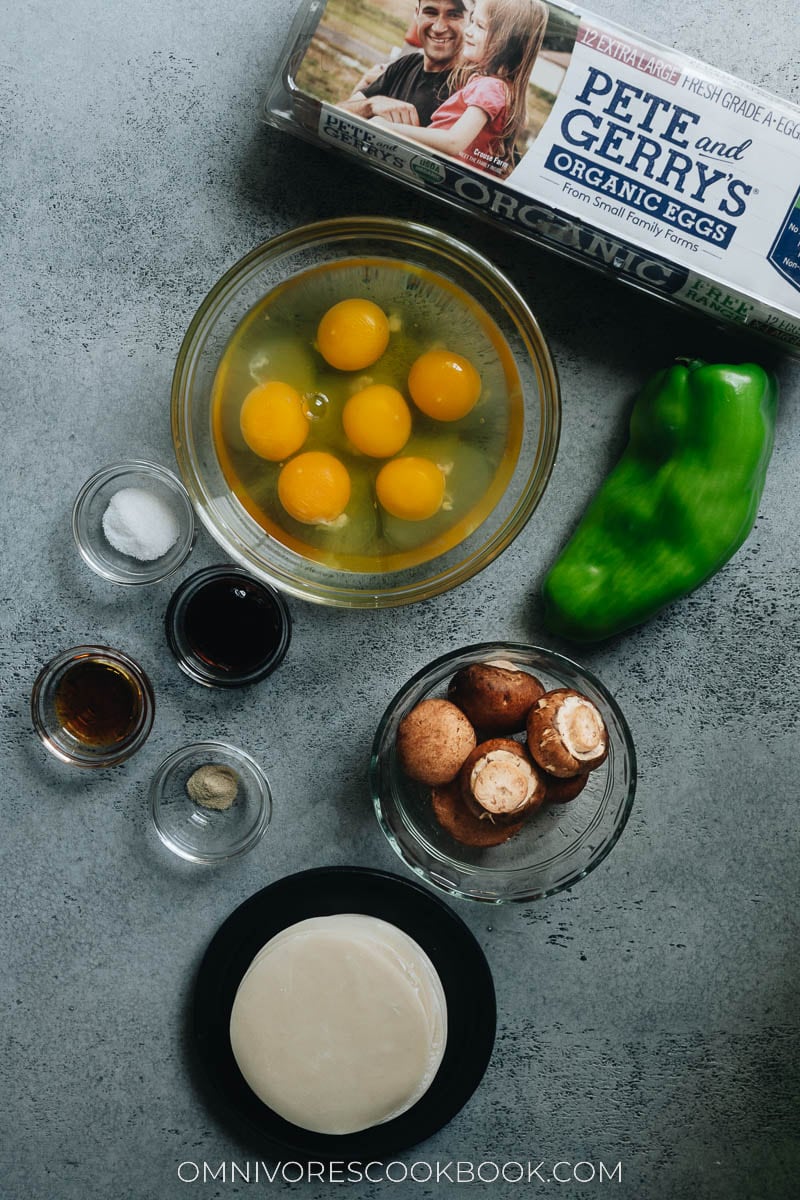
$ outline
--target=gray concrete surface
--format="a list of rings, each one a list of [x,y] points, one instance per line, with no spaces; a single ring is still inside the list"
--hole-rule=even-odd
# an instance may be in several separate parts
[[[533,301],[552,344],[564,387],[563,439],[551,485],[533,523],[491,568],[450,595],[394,613],[341,613],[292,602],[296,633],[284,668],[259,690],[225,696],[190,685],[169,657],[160,622],[174,582],[222,555],[203,532],[191,561],[172,582],[130,592],[103,583],[83,566],[70,539],[69,512],[78,485],[101,464],[134,455],[172,464],[168,398],[173,359],[194,309],[220,273],[260,240],[307,220],[348,213],[409,214],[435,225],[453,217],[441,207],[258,124],[257,110],[297,3],[143,0],[139,5],[24,0],[4,15],[2,90],[3,156],[2,504],[0,881],[2,888],[0,1194],[4,1200],[147,1200],[289,1191],[289,1184],[181,1183],[179,1163],[254,1163],[259,1150],[210,1115],[194,1082],[185,1019],[193,973],[214,930],[245,897],[287,872],[330,863],[372,865],[406,874],[375,826],[363,777],[372,734],[384,703],[411,672],[443,650],[494,636],[549,644],[534,601],[538,580],[622,444],[626,408],[642,379],[677,353],[744,358],[754,347],[470,221],[461,233],[491,254]],[[776,447],[757,526],[745,547],[715,580],[638,631],[581,655],[618,697],[632,725],[642,773],[627,833],[600,869],[566,895],[502,910],[454,902],[484,947],[495,974],[499,1007],[498,1043],[483,1085],[455,1120],[401,1162],[492,1161],[622,1163],[622,1182],[353,1185],[355,1195],[613,1195],[640,1200],[780,1200],[797,1194],[797,823],[800,371],[776,357],[784,389]],[[28,691],[41,664],[63,647],[99,638],[130,651],[151,673],[159,704],[148,745],[124,767],[88,776],[50,761],[29,726]],[[259,756],[275,787],[275,820],[256,852],[223,870],[202,870],[174,860],[150,831],[145,794],[152,769],[174,745],[202,736],[226,736]],[[601,13],[799,100],[796,5],[788,0],[758,9],[739,0],[678,0],[667,6],[596,0]],[[341,1193],[341,1185],[312,1183],[294,1189],[311,1200]]]

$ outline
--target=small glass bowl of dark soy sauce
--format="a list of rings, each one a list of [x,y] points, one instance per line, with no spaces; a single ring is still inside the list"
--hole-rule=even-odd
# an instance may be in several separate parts
[[[43,667],[34,684],[31,699],[31,714],[35,730],[47,749],[62,762],[84,768],[99,768],[117,765],[135,753],[148,737],[153,723],[155,702],[151,683],[141,667],[124,652],[103,646],[83,645],[63,651]]]
[[[285,601],[275,589],[249,575],[244,569],[231,565],[219,565],[200,570],[185,580],[172,596],[165,617],[167,639],[181,669],[196,682],[211,687],[238,687],[258,682],[275,670],[286,654],[291,637],[291,618]]]

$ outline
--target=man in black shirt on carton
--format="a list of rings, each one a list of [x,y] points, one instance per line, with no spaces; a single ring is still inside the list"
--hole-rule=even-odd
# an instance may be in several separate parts
[[[464,28],[467,23],[466,0],[418,0],[415,14],[417,33],[422,52],[403,55],[388,64],[383,72],[374,81],[360,87],[346,100],[338,106],[366,119],[376,116],[401,124],[427,126],[433,113],[448,96],[447,75],[460,54]]]

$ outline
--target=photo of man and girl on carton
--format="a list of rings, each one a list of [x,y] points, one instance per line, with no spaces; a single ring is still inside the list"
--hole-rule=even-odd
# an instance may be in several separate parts
[[[567,67],[578,24],[575,16],[538,0],[418,0],[410,20],[402,0],[330,0],[294,80],[300,90],[433,151],[475,169],[503,178],[512,171],[544,122],[554,102]]]

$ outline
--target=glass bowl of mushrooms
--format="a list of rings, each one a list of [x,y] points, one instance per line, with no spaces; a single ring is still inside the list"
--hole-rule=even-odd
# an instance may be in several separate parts
[[[451,895],[495,904],[540,899],[570,887],[600,864],[619,839],[631,811],[636,785],[635,751],[630,731],[619,705],[601,682],[583,667],[546,648],[493,641],[460,649],[439,657],[408,681],[389,704],[375,735],[370,767],[370,785],[379,825],[396,853],[422,879]]]

